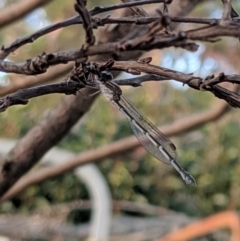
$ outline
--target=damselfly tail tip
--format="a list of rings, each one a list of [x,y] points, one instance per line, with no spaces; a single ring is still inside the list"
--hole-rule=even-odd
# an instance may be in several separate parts
[[[184,180],[187,185],[192,186],[196,186],[196,182],[194,178],[188,173],[185,173],[185,179]]]

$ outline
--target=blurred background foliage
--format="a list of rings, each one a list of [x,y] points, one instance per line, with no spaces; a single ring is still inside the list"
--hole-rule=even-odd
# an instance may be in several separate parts
[[[232,109],[230,113],[218,120],[186,133],[171,138],[178,148],[180,162],[196,179],[198,185],[194,187],[187,187],[171,166],[166,166],[147,153],[140,147],[129,153],[120,154],[112,158],[108,158],[97,165],[105,177],[111,190],[113,199],[149,203],[185,213],[192,216],[205,216],[222,210],[235,209],[240,210],[240,145],[239,141],[240,127],[239,110]],[[124,87],[123,92],[146,117],[159,126],[170,123],[177,119],[206,110],[212,107],[216,97],[208,93],[192,90],[173,81],[149,82],[138,88]],[[133,134],[126,119],[107,101],[101,96],[96,101],[90,112],[83,118],[59,144],[59,147],[78,153],[82,151],[96,148]],[[221,42],[210,44],[201,42],[198,53],[192,53],[179,49],[172,48],[154,52],[154,63],[188,73],[192,72],[203,77],[215,72],[235,73],[239,71],[239,59],[229,54],[239,52],[239,41],[231,38],[224,38]],[[34,209],[44,205],[52,205],[78,199],[88,199],[89,197],[86,189],[78,179],[71,173],[67,173],[53,180],[48,180],[38,185],[30,187],[20,194],[0,207],[0,212],[20,212],[27,213]],[[41,118],[54,108],[62,96],[58,95],[48,95],[31,100],[29,104],[25,106],[12,107],[0,115],[0,137],[19,139],[25,135]],[[8,45],[16,39],[27,35],[49,24],[75,15],[73,8],[74,0],[60,2],[55,0],[43,8],[39,9],[22,20],[0,30],[0,44]],[[9,60],[19,61],[27,59],[40,54],[44,51],[49,52],[79,48],[84,41],[84,35],[81,26],[77,25],[59,30],[41,38],[32,44],[28,44],[9,56]],[[201,17],[221,17],[222,6],[220,1],[210,1],[195,9],[190,16]],[[15,78],[21,79],[22,76],[1,74],[0,87],[8,84]],[[110,1],[93,1],[88,1],[90,9],[94,6],[110,4]],[[240,12],[240,5],[239,1],[232,1],[236,11]],[[0,1],[2,8],[10,1]],[[121,77],[130,77],[130,75],[122,75]],[[183,28],[193,27],[189,25]]]

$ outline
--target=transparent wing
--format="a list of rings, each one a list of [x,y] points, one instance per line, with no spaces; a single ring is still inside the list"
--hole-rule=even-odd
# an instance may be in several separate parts
[[[159,160],[166,164],[171,164],[179,173],[187,185],[196,185],[194,178],[179,165],[177,161],[177,155],[176,148],[172,142],[162,133],[148,120],[140,114],[129,100],[122,96],[122,92],[120,88],[112,82],[108,82],[108,85],[99,81],[98,83],[101,90],[106,97],[115,105],[119,108],[119,110],[125,114],[135,135],[139,141],[144,147],[147,150],[155,157]]]
[[[131,127],[135,135],[141,144],[155,157],[166,164],[171,164],[171,159],[177,159],[177,155],[176,148],[172,142],[162,133],[148,120],[139,113],[135,108],[130,101],[123,96],[121,96],[121,98],[117,103],[121,109],[125,110],[125,111],[129,118],[128,119]],[[169,153],[170,157],[166,157],[159,149],[159,146],[161,146]],[[156,145],[154,143],[155,141]]]

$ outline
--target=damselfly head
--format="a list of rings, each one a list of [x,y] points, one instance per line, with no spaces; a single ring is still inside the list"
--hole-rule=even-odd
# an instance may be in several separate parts
[[[114,78],[113,77],[112,74],[106,71],[102,71],[101,74],[101,81],[105,82],[110,81]]]

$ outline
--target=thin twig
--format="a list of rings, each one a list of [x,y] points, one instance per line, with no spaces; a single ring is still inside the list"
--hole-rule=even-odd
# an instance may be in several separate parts
[[[75,82],[73,81],[69,82],[65,81],[65,82],[56,83],[47,85],[39,86],[31,88],[25,89],[21,89],[14,93],[6,96],[2,98],[0,98],[0,112],[1,112],[5,111],[8,107],[15,105],[26,105],[30,99],[41,96],[49,94],[58,93],[63,93],[67,95],[74,94],[76,94],[77,91],[85,86],[81,85],[81,82]]]
[[[232,75],[228,76],[223,73],[219,74],[218,78],[209,78],[205,80],[202,78],[193,75],[185,74],[180,72],[154,65],[149,64],[148,62],[144,62],[144,60],[140,59],[137,61],[111,61],[111,65],[107,65],[108,62],[95,62],[94,64],[100,69],[124,71],[130,73],[137,74],[144,73],[148,74],[148,75],[130,79],[131,80],[115,80],[116,83],[122,85],[140,86],[142,82],[152,80],[168,80],[173,79],[184,84],[187,84],[188,86],[197,90],[208,91],[214,94],[217,98],[223,99],[227,102],[233,107],[240,108],[240,95],[227,89],[220,86],[217,84],[224,82],[235,83],[235,84],[240,82],[240,75]],[[57,83],[52,85],[48,85],[31,88],[19,91],[13,94],[3,97],[0,101],[0,112],[4,111],[9,107],[13,105],[23,104],[27,104],[29,99],[35,97],[52,93],[56,93],[75,94],[78,89],[85,87],[81,85],[81,81],[79,84],[75,84],[70,81],[69,86],[65,83]],[[109,66],[111,67],[104,67]]]
[[[93,33],[93,29],[91,19],[89,14],[87,10],[84,2],[82,1],[84,0],[77,0],[77,2],[74,6],[76,11],[78,12],[81,17],[83,22],[83,26],[86,34],[86,45],[82,48],[84,49],[88,48],[89,45],[94,45],[95,41],[95,37]]]
[[[45,84],[65,75],[66,76],[72,68],[74,64],[70,63],[69,64],[63,65],[58,65],[52,68],[46,73],[39,76],[28,76],[24,77],[20,76],[16,77],[17,76],[12,77],[9,85],[3,86],[1,86],[0,91],[0,97],[2,97],[8,94],[14,93],[16,91],[20,89],[24,89]]]
[[[2,46],[2,50],[0,53],[0,59],[3,59],[7,57],[10,53],[15,51],[15,50],[28,43],[32,43],[40,37],[56,30],[60,28],[66,27],[72,25],[82,23],[82,18],[78,15],[65,20],[55,24],[50,25],[40,30],[35,32],[35,33],[15,41],[10,45],[6,47]],[[93,8],[89,13],[90,16],[94,16],[100,13],[106,12],[123,8],[126,8],[134,6],[150,4],[154,3],[158,3],[168,1],[166,0],[142,0],[140,1],[136,1],[128,3],[118,4],[110,6],[102,7],[101,6]]]

